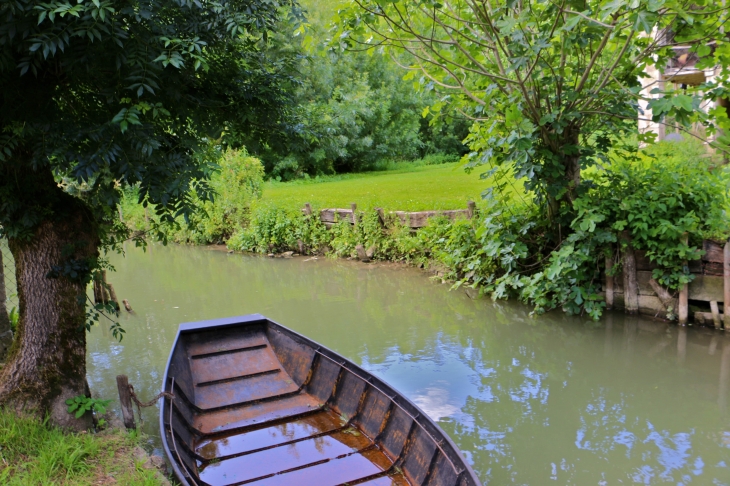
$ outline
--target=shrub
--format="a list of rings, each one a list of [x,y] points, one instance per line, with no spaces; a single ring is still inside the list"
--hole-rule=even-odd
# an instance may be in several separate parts
[[[207,244],[224,242],[236,231],[248,225],[251,203],[261,197],[264,170],[261,163],[258,159],[247,154],[246,150],[235,150],[229,149],[222,153],[218,153],[218,170],[211,176],[210,185],[215,194],[213,201],[202,201],[193,195],[196,211],[187,222],[178,221],[175,225],[160,225],[153,208],[146,212],[139,199],[137,188],[128,188],[124,191],[121,205],[126,224],[134,230],[145,231],[151,226],[165,238],[179,243]],[[215,157],[217,150],[211,149],[207,155]],[[146,220],[145,214],[149,215],[150,221]]]
[[[584,185],[588,188],[573,204],[577,215],[570,225],[571,232],[556,249],[549,251],[529,250],[524,243],[528,234],[539,234],[536,216],[514,218],[509,222],[495,224],[500,211],[488,215],[479,231],[481,244],[489,257],[493,257],[498,267],[495,276],[487,276],[484,290],[496,297],[515,296],[534,305],[537,313],[560,307],[569,313],[587,312],[593,318],[600,317],[604,304],[599,294],[604,255],[614,253],[623,231],[629,232],[634,249],[646,251],[647,257],[657,265],[653,277],[662,285],[676,290],[693,278],[683,261],[700,259],[702,253],[700,244],[703,238],[711,236],[724,238],[728,233],[726,214],[728,176],[726,168],[718,168],[701,143],[659,143],[632,159],[617,159]],[[545,253],[544,262],[529,263],[529,259],[536,260]],[[684,234],[690,235],[686,245],[682,240]]]

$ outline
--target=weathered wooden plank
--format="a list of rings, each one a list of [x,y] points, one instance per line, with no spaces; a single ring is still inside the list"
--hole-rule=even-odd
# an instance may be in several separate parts
[[[345,209],[338,208],[334,209],[322,209],[320,212],[320,220],[325,223],[336,223],[342,220],[344,220],[354,224],[353,217],[353,213],[352,209]]]
[[[460,218],[469,219],[469,210],[446,210],[444,211],[426,211],[414,212],[396,211],[392,213],[398,217],[402,224],[408,225],[411,228],[418,228],[425,227],[428,223],[428,219],[441,216],[453,220]]]
[[[723,244],[718,243],[714,241],[708,240],[703,240],[703,249],[705,253],[701,259],[705,262],[713,262],[722,264],[724,260],[724,249]]]
[[[390,403],[390,399],[375,389],[371,389],[367,395],[360,414],[356,421],[365,434],[371,437],[376,437],[381,431],[388,413]]]
[[[436,445],[431,437],[427,434],[425,430],[419,427],[415,432],[411,443],[405,456],[403,464],[403,470],[410,481],[412,485],[422,485],[428,474],[432,461],[437,450]]]
[[[385,430],[383,431],[382,444],[383,449],[393,458],[399,457],[406,443],[413,421],[404,411],[396,407],[389,417]]]
[[[723,277],[706,275],[697,275],[693,281],[689,285],[689,299],[692,300],[724,302],[724,281]]]
[[[624,257],[623,265],[624,293],[624,301],[626,313],[633,314],[638,312],[638,301],[639,291],[636,272],[636,262],[634,250],[632,246],[630,232],[624,231],[622,235],[625,245],[623,249]]]
[[[635,259],[636,263],[636,269],[639,271],[644,271],[656,269],[657,265],[650,261],[646,254],[646,251],[640,250],[634,250]]]
[[[344,371],[344,375],[337,387],[336,396],[334,407],[337,412],[348,420],[354,417],[357,412],[363,394],[365,390],[365,382],[348,371]]]
[[[723,276],[724,274],[723,264],[715,262],[702,262],[701,271],[697,272],[693,269],[693,265],[689,266],[691,273],[700,273],[706,275],[710,275]]]
[[[677,312],[678,316],[678,321],[680,325],[684,325],[687,323],[689,314],[689,294],[688,285],[686,284],[681,287],[679,291],[678,304],[678,308]],[[688,236],[686,233],[683,236],[682,240],[685,245],[689,244],[688,243]],[[688,264],[685,260],[684,265]]]
[[[309,375],[315,351],[310,347],[295,341],[288,336],[275,330],[269,328],[267,334],[270,343],[278,359],[283,367],[297,386],[302,385]]]
[[[311,380],[307,386],[307,391],[323,403],[328,401],[334,392],[336,382],[340,371],[340,367],[331,361],[324,359],[319,359],[313,371]]]

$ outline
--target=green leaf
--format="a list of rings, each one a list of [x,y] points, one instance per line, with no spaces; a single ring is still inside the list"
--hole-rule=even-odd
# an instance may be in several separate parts
[[[672,104],[677,107],[689,112],[693,111],[693,98],[688,95],[681,94],[673,97],[672,100]]]

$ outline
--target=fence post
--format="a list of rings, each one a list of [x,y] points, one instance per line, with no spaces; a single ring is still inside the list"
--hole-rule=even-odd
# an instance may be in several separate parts
[[[636,271],[636,263],[634,250],[632,246],[631,239],[628,231],[623,231],[623,238],[626,245],[624,251],[623,275],[624,285],[624,299],[625,311],[630,314],[636,314],[639,308],[638,301],[638,285]]]
[[[468,219],[472,219],[474,216],[476,212],[476,204],[475,202],[470,200],[467,204],[467,211]]]
[[[128,429],[136,429],[136,425],[133,411],[128,379],[127,375],[118,375],[116,378],[117,382],[124,423],[125,427]]]
[[[614,277],[611,273],[614,264],[612,256],[607,255],[605,258],[605,273],[606,283],[605,296],[606,310],[612,310],[614,303]]]
[[[688,285],[686,284],[679,290],[678,307],[678,320],[680,325],[686,325],[688,321],[689,308],[688,299]],[[682,242],[686,245],[688,244],[688,235],[684,234],[682,238]],[[688,262],[684,261],[684,266],[686,266]]]
[[[379,219],[381,226],[385,227],[386,225],[386,221],[384,211],[382,208],[375,208],[376,212],[378,213]]]
[[[351,203],[350,205],[352,213],[352,224],[356,226],[358,222],[357,220],[357,216],[356,211],[357,207],[356,203]]]

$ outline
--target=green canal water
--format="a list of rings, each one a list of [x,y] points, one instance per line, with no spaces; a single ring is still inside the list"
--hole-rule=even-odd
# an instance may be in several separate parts
[[[121,343],[114,341],[104,326],[94,328],[88,338],[88,378],[93,392],[104,398],[116,397],[115,375],[127,374],[143,401],[160,391],[163,372],[178,323],[259,312],[327,346],[389,382],[428,413],[456,441],[485,484],[576,485],[661,484],[688,485],[730,485],[730,336],[712,330],[675,327],[651,320],[612,315],[597,323],[557,312],[533,318],[525,305],[471,299],[462,291],[450,291],[418,270],[318,258],[271,259],[197,248],[154,246],[146,252],[128,246],[126,257],[112,256],[117,272],[109,275],[120,299],[128,299],[137,314],[121,316],[127,335]],[[154,445],[160,446],[156,407],[143,410],[144,427]]]

